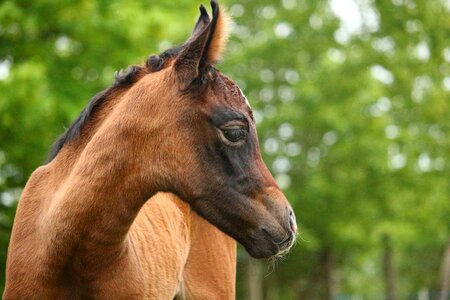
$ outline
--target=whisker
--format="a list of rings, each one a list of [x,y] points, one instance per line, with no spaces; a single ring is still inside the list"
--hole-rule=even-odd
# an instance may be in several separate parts
[[[272,274],[275,271],[276,267],[276,259],[275,257],[272,257],[268,258],[268,266],[267,270],[270,271],[263,277],[265,278]]]

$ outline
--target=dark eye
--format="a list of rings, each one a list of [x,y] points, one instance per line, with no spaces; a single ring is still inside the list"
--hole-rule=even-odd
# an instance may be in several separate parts
[[[231,146],[237,146],[241,145],[246,141],[248,133],[248,129],[245,125],[240,123],[236,124],[236,123],[228,124],[219,128],[218,129],[220,133],[220,136],[223,142]]]
[[[223,134],[228,141],[235,143],[245,139],[247,135],[247,131],[245,129],[241,128],[231,128],[227,129],[222,129]]]

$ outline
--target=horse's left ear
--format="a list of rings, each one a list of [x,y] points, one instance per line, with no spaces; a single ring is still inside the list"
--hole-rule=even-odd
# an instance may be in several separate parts
[[[174,66],[178,78],[182,89],[187,89],[192,82],[202,77],[208,66],[214,65],[221,59],[227,43],[229,29],[230,19],[227,13],[214,1],[211,1],[212,13],[212,19],[207,26],[204,26],[207,20],[205,16],[206,12],[203,7],[200,8],[201,14],[200,18],[192,35],[188,40],[177,57]]]

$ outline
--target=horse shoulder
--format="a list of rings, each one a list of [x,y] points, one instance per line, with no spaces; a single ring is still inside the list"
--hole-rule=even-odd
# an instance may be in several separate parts
[[[46,206],[44,199],[52,192],[48,190],[49,182],[49,170],[47,166],[41,166],[33,172],[22,193],[16,212],[10,243],[8,250],[7,273],[5,295],[17,295],[17,291],[24,292],[22,285],[27,285],[27,290],[32,292],[35,289],[40,289],[39,285],[41,280],[35,280],[45,272],[45,267],[41,264],[43,251],[41,251],[39,237],[36,230],[38,226],[40,217]]]
[[[185,264],[189,250],[190,238],[190,225],[188,216],[190,212],[189,205],[182,201],[174,195],[165,193],[158,193],[147,201],[140,211],[131,228],[129,234],[129,241],[137,256],[142,268],[145,281],[146,298],[165,299],[171,299],[178,293],[183,272],[183,268]]]
[[[192,232],[190,253],[187,260],[184,272],[184,296],[188,299],[235,299],[236,261],[236,241],[224,233],[195,213],[191,213]]]

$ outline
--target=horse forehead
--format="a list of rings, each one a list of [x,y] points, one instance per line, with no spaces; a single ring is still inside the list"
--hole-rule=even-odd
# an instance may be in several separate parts
[[[220,74],[220,76],[225,86],[225,90],[231,93],[232,98],[233,96],[239,98],[242,102],[244,104],[248,107],[247,108],[251,110],[251,107],[249,102],[247,98],[239,86],[232,80],[226,76],[222,74]]]

